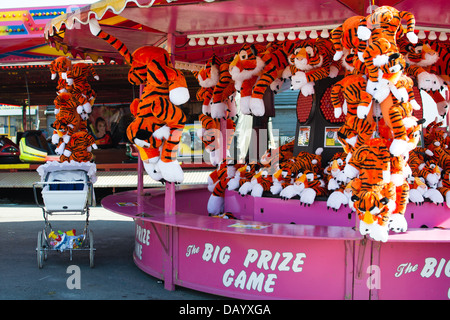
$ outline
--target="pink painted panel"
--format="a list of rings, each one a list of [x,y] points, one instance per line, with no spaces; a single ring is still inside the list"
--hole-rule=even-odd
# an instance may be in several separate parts
[[[138,267],[150,275],[163,279],[163,271],[164,253],[165,251],[160,239],[166,239],[164,226],[159,224],[152,224],[151,222],[139,219],[135,219],[135,249],[133,255],[134,261]]]
[[[381,245],[379,264],[379,268],[373,275],[373,286],[378,282],[379,286],[378,295],[379,299],[450,299],[450,243],[419,243],[389,242]]]
[[[345,241],[272,238],[221,233],[184,229],[179,229],[178,267],[177,282],[184,286],[196,288],[202,287],[205,291],[218,294],[224,293],[230,297],[260,299],[343,299],[345,295]]]

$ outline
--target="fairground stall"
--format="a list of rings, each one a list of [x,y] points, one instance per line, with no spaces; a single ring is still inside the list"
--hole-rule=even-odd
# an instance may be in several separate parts
[[[139,179],[136,190],[112,195],[101,201],[104,208],[134,219],[136,240],[133,258],[137,266],[145,272],[162,280],[169,291],[178,285],[223,296],[248,299],[450,299],[450,211],[448,138],[444,126],[449,101],[448,80],[448,40],[449,24],[444,13],[450,11],[450,3],[444,0],[416,1],[267,1],[263,0],[191,1],[105,0],[53,19],[44,29],[49,45],[123,61],[130,66],[128,81],[140,86],[141,94],[129,107],[135,118],[127,129],[127,135],[139,151]],[[184,75],[193,71],[201,86],[195,97],[202,102],[201,136],[210,160],[216,167],[203,188],[183,186],[183,172],[174,158],[186,117],[179,106],[190,99]],[[290,88],[298,90],[296,138],[281,145],[268,146],[265,118],[273,113],[273,94]],[[232,146],[236,128],[245,115],[253,120],[248,134],[238,134],[252,138],[248,153],[241,157]],[[166,184],[162,189],[143,189],[142,178],[145,173]],[[437,117],[423,120],[425,109],[436,109]]]

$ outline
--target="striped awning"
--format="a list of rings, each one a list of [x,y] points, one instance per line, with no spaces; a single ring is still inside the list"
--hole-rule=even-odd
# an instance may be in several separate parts
[[[184,0],[103,0],[96,3],[54,18],[45,26],[45,36],[48,42],[57,49],[84,57],[88,54],[93,60],[100,56],[109,59],[122,60],[118,53],[105,43],[90,34],[88,23],[90,19],[97,19],[104,30],[122,40],[132,52],[143,45],[166,46],[169,34],[175,45],[175,57],[177,61],[187,63],[202,63],[214,53],[218,55],[234,54],[243,41],[250,42],[265,42],[271,39],[300,39],[304,37],[327,37],[332,29],[343,22],[346,18],[356,15],[365,15],[370,1],[350,0],[276,0]],[[446,38],[450,32],[450,21],[445,13],[450,12],[450,0],[381,0],[374,3],[378,5],[392,5],[398,10],[411,12],[415,15],[417,31],[426,36]]]

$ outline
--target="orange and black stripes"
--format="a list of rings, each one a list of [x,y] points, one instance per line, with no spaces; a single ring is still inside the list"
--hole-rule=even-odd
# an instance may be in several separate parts
[[[96,36],[98,37],[105,41],[115,48],[124,58],[126,62],[130,65],[132,64],[132,56],[128,49],[120,40],[109,34],[101,30],[99,34]]]

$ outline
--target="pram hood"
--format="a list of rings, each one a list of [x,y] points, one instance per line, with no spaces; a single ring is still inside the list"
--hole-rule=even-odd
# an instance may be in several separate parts
[[[50,161],[44,164],[39,166],[36,171],[37,171],[41,178],[41,181],[45,181],[45,179],[48,173],[58,171],[66,171],[81,170],[86,171],[88,177],[91,182],[95,183],[97,179],[96,174],[96,164],[89,162],[77,162],[72,160],[69,162],[62,162],[62,163],[55,161]]]

